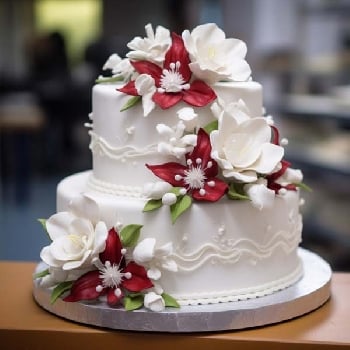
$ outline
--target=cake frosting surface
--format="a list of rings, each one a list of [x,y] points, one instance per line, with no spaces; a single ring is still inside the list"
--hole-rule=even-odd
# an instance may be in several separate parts
[[[264,114],[261,85],[252,79],[250,67],[245,60],[246,46],[242,41],[226,37],[223,31],[214,24],[204,24],[179,35],[159,26],[154,31],[151,25],[146,25],[146,37],[135,37],[128,45],[130,51],[124,59],[113,53],[104,65],[105,75],[98,78],[92,92],[92,111],[87,125],[91,137],[92,169],[63,179],[57,189],[57,213],[42,222],[52,242],[41,250],[41,258],[49,267],[40,274],[41,283],[56,290],[55,297],[62,297],[66,301],[105,300],[111,306],[117,306],[132,310],[142,307],[154,311],[161,311],[168,307],[237,301],[267,295],[289,286],[301,278],[303,271],[297,252],[302,232],[299,191],[303,174],[284,159],[285,139],[281,139],[272,117]]]

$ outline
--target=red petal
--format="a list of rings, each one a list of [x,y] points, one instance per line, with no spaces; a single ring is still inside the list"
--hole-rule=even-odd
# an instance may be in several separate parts
[[[82,300],[91,300],[95,299],[101,295],[101,292],[96,292],[96,287],[102,283],[99,277],[99,270],[94,270],[96,271],[91,271],[85,274],[78,279],[74,282],[69,295],[62,300],[69,302],[74,302]]]
[[[116,90],[126,94],[134,96],[138,96],[139,95],[137,91],[135,86],[135,82],[133,81],[131,81],[128,83],[123,87],[119,89]]]
[[[151,62],[147,61],[131,61],[131,63],[135,69],[139,74],[147,74],[151,76],[155,80],[155,84],[158,88],[160,85],[160,78],[162,74],[162,68],[155,64]]]
[[[207,180],[204,187],[205,192],[204,196],[200,194],[198,189],[193,190],[192,195],[193,198],[199,201],[206,201],[215,202],[221,198],[227,191],[228,189],[228,185],[223,181],[217,178],[213,178]],[[216,182],[214,187],[208,186],[207,181],[212,181]]]
[[[206,106],[208,104],[216,99],[217,97],[214,91],[207,84],[202,81],[198,80],[192,82],[189,90],[183,90],[183,100],[187,103],[193,106],[200,107]]]
[[[192,152],[186,154],[186,160],[191,159],[193,163],[196,163],[196,159],[199,158],[202,160],[202,167],[204,170],[206,177],[214,177],[218,174],[218,169],[217,162],[211,158],[211,152],[212,150],[209,136],[202,127],[198,132],[197,139],[197,143]],[[208,169],[207,165],[210,160],[212,162],[212,166]]]
[[[287,161],[283,160],[281,162],[281,169],[276,172],[271,174],[266,177],[268,180],[269,181],[273,182],[283,175],[287,169],[289,166],[290,168],[291,163]]]
[[[176,162],[169,162],[159,165],[150,165],[146,164],[146,167],[152,171],[156,176],[176,187],[184,187],[184,183],[183,180],[175,180],[175,175],[179,175],[184,176],[184,171],[188,168]]]
[[[151,281],[147,276],[147,272],[144,267],[139,265],[134,262],[130,262],[123,271],[124,273],[129,272],[131,273],[132,277],[129,279],[124,279],[121,283],[122,286],[128,290],[134,292],[138,292],[145,289],[153,287],[153,283]]]
[[[107,261],[110,261],[111,264],[120,264],[121,260],[123,256],[121,253],[122,245],[120,238],[118,234],[115,230],[114,228],[113,228],[109,230],[108,235],[106,241],[106,246],[104,251],[99,255],[100,259],[103,264]]]
[[[270,126],[272,130],[273,130],[271,143],[276,144],[274,145],[279,145],[279,132],[277,128],[274,126],[272,125]]]
[[[153,101],[163,109],[167,109],[173,106],[182,100],[183,95],[179,92],[180,93],[163,93],[155,92],[152,97]]]
[[[172,33],[172,44],[165,56],[164,67],[165,69],[169,70],[171,63],[175,63],[179,61],[181,65],[180,66],[179,71],[186,83],[190,80],[192,74],[189,67],[190,60],[188,52],[186,50],[182,37],[175,33]]]
[[[120,302],[124,295],[123,296],[123,292],[118,298],[115,294],[115,289],[113,288],[109,288],[107,292],[107,301],[108,305],[113,306],[117,305]]]

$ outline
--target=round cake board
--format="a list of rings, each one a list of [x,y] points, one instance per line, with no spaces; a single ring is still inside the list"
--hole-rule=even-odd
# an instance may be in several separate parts
[[[168,308],[161,312],[155,312],[144,309],[129,311],[119,308],[110,308],[103,302],[94,303],[84,302],[68,303],[59,298],[54,304],[50,303],[51,289],[41,287],[38,280],[34,281],[33,295],[37,303],[46,310],[54,314],[73,321],[85,324],[113,329],[149,332],[205,332],[241,329],[266,325],[288,320],[305,314],[323,305],[330,297],[331,268],[321,257],[307,250],[299,248],[299,255],[303,263],[304,275],[298,282],[287,288],[272,294],[254,299],[207,305],[183,306],[179,309]],[[37,267],[37,272],[41,271],[47,267],[41,262]]]

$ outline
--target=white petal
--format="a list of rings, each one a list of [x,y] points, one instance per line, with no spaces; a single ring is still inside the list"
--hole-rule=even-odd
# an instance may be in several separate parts
[[[177,196],[173,193],[165,193],[162,198],[162,203],[163,205],[167,205],[169,206],[175,204],[177,200]]]
[[[147,272],[147,277],[153,280],[159,280],[161,276],[161,272],[158,268],[152,267],[154,268],[150,268]]]
[[[63,264],[60,262],[52,256],[50,248],[50,246],[46,246],[41,250],[40,255],[41,260],[47,264],[48,265],[54,267],[59,267]]]
[[[120,63],[121,59],[119,55],[115,53],[108,58],[104,65],[102,69],[104,70],[108,69],[112,69],[112,71],[114,67]]]
[[[46,222],[46,228],[51,239],[54,240],[58,237],[63,236],[68,234],[69,227],[71,223],[75,218],[75,217],[72,213],[68,212],[60,212],[51,216]]]
[[[155,255],[158,256],[167,256],[171,254],[172,254],[173,250],[173,246],[172,242],[169,242],[158,248],[155,250]]]
[[[173,136],[174,132],[174,130],[170,127],[164,124],[157,124],[156,129],[159,134],[162,135],[169,137]]]
[[[269,208],[273,205],[275,197],[275,193],[274,191],[267,188],[265,184],[261,184],[257,183],[259,184],[252,184],[246,185],[245,184],[244,189],[251,200],[254,207],[259,208],[257,209],[262,210],[264,208]]]
[[[263,174],[267,174],[271,173],[284,156],[284,148],[280,146],[269,143],[267,143],[261,146],[261,154],[258,160],[252,167],[256,172]]]
[[[169,271],[173,272],[177,272],[178,271],[178,267],[176,262],[174,260],[170,259],[166,259],[163,263],[162,261],[162,268]]]
[[[156,242],[157,241],[153,238],[146,238],[137,244],[133,252],[133,258],[135,262],[142,265],[143,263],[148,262],[152,260],[154,256],[154,249]]]
[[[192,134],[188,134],[181,138],[181,140],[183,143],[183,144],[187,145],[196,146],[197,142],[197,135]]]
[[[142,104],[144,113],[144,117],[148,116],[151,111],[155,108],[155,103],[152,99],[153,93],[149,93],[151,94],[146,94],[142,96]]]
[[[249,171],[249,170],[238,172],[239,171],[227,170],[223,170],[223,176],[229,178],[233,178],[238,181],[240,182],[247,183],[255,182],[257,179],[257,175],[255,171]]]
[[[95,228],[95,234],[94,241],[93,254],[99,253],[103,251],[105,249],[107,236],[108,236],[108,230],[106,224],[103,222],[98,222]]]
[[[84,253],[84,247],[81,241],[78,237],[71,238],[69,235],[64,237],[60,237],[53,241],[50,246],[50,251],[54,259],[64,262],[72,260],[80,260]]]
[[[86,250],[81,258],[81,259],[73,261],[69,261],[63,264],[62,268],[65,270],[71,270],[76,269],[84,265],[85,263],[91,255],[91,250]],[[90,268],[92,265],[91,260],[89,266]]]
[[[149,309],[155,312],[159,312],[164,310],[165,308],[165,303],[161,295],[159,295],[153,292],[150,292],[146,294],[144,298],[144,306]]]
[[[302,170],[297,169],[287,168],[283,175],[279,178],[275,182],[283,186],[290,184],[297,184],[303,181],[303,175],[301,171]]]
[[[91,222],[95,224],[98,222],[100,213],[99,207],[97,203],[92,197],[92,196],[86,193],[83,194],[78,196],[74,198],[70,204],[70,208],[73,214],[77,216],[78,217],[88,218]]]

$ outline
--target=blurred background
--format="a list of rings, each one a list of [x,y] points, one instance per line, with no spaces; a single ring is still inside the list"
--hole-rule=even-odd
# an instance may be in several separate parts
[[[103,0],[0,0],[0,260],[38,260],[41,248],[49,243],[36,218],[47,218],[55,212],[56,186],[62,177],[91,167],[91,157],[87,132],[83,125],[91,109],[91,88],[109,54],[116,52],[121,56],[126,55],[126,44],[135,36],[144,36],[144,26],[148,23],[164,26],[179,33],[186,28],[192,29],[200,23],[214,22],[224,29],[228,37],[238,37],[248,44],[247,60],[251,66],[254,80],[263,84],[264,104],[269,114],[273,115],[283,136],[289,139],[286,158],[303,170],[306,183],[314,189],[312,193],[302,192],[306,202],[302,209],[304,219],[303,246],[317,252],[331,263],[334,270],[350,271],[350,1],[302,0],[135,0],[125,1]]]

